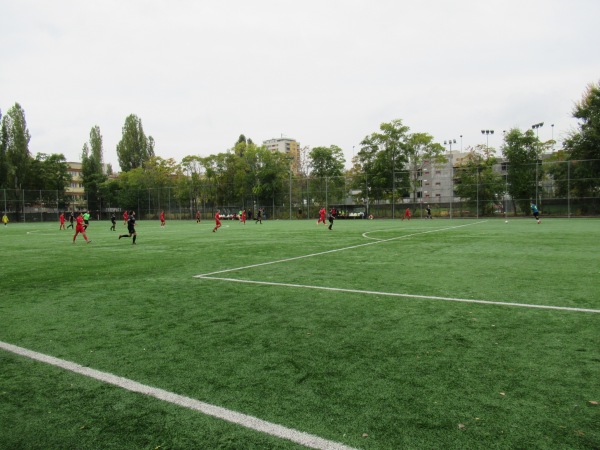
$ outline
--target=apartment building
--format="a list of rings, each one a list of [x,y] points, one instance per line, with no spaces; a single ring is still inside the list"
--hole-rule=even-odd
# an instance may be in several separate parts
[[[292,172],[297,175],[299,171],[299,154],[300,146],[299,142],[298,142],[293,139],[280,137],[282,138],[275,138],[263,141],[263,145],[269,150],[273,152],[277,151],[286,155],[291,158]]]

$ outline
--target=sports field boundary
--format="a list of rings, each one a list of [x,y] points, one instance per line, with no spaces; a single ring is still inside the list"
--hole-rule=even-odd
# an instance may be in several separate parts
[[[293,442],[309,448],[321,450],[354,450],[354,448],[307,433],[276,424],[248,415],[223,408],[161,389],[142,384],[138,382],[106,372],[101,371],[87,367],[65,360],[57,358],[4,342],[0,341],[0,348],[11,353],[41,362],[121,388],[131,392],[138,393],[189,409],[256,431]]]

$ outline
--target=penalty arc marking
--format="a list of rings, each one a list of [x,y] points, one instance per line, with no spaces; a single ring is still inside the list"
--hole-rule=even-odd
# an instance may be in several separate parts
[[[299,260],[323,255],[343,251],[369,246],[411,237],[419,235],[445,231],[484,223],[488,221],[481,221],[473,223],[466,224],[438,229],[409,234],[386,239],[379,240],[336,249],[329,250],[321,252],[293,257],[251,265],[217,271],[209,273],[197,275],[193,276],[196,278],[202,278],[214,275],[259,267],[263,266],[276,264]]]

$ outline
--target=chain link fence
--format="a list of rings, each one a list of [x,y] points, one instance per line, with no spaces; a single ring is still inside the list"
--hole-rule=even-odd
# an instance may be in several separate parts
[[[86,197],[55,191],[43,191],[0,189],[0,206],[11,222],[39,222],[58,221],[60,213],[81,212],[89,210],[93,220],[108,220],[113,213],[119,220],[125,209],[135,210],[138,219],[149,220],[157,219],[163,210],[168,220],[195,220],[198,211],[202,220],[211,219],[218,208],[226,219],[235,219],[241,210],[246,209],[250,221],[261,208],[265,219],[315,219],[320,208],[336,208],[339,219],[401,218],[408,207],[414,217],[425,217],[427,205],[435,218],[462,218],[523,216],[529,214],[529,201],[535,198],[542,215],[548,217],[567,217],[600,216],[600,176],[594,174],[599,161],[565,161],[539,164],[535,169],[537,180],[535,191],[522,198],[510,197],[511,187],[505,165],[494,169],[505,180],[503,189],[498,190],[496,181],[495,191],[482,180],[467,190],[473,193],[468,199],[456,196],[457,169],[446,183],[430,175],[427,181],[422,174],[410,184],[406,181],[375,187],[367,176],[314,178],[310,177],[290,177],[274,186],[270,195],[260,196],[252,194],[233,195],[235,186],[219,186],[220,192],[225,192],[217,203],[212,197],[217,188],[206,183],[200,188],[188,188],[184,193],[177,187],[134,189],[116,192],[107,199],[100,199],[91,210]]]

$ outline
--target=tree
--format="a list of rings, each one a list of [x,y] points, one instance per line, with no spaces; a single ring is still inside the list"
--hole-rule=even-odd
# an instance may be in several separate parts
[[[329,147],[315,147],[310,151],[308,155],[311,174],[314,178],[311,190],[315,200],[322,204],[330,202],[330,197],[336,204],[344,201],[345,193],[343,188],[345,185],[345,181],[343,177],[345,161],[342,149],[334,144]]]
[[[41,191],[40,201],[47,204],[54,205],[58,201],[60,209],[66,207],[66,187],[70,184],[71,178],[66,160],[63,154],[48,154],[38,153],[35,158],[30,163],[29,174],[28,178],[31,180],[28,184],[28,188]]]
[[[596,84],[589,84],[582,98],[575,106],[573,110],[573,117],[579,120],[579,129],[571,133],[564,143],[564,148],[569,154],[568,159],[573,162],[571,166],[571,189],[577,196],[588,196],[597,193],[600,189],[600,82]],[[573,161],[586,161],[576,163]]]
[[[101,185],[105,182],[107,178],[103,170],[103,152],[102,135],[98,126],[94,126],[90,132],[89,144],[85,143],[82,150],[82,174],[83,184],[88,200],[88,208],[91,210],[102,210],[101,193]]]
[[[181,203],[189,203],[190,207],[190,212],[193,217],[194,211],[200,211],[199,205],[205,203],[207,198],[207,191],[205,171],[202,157],[192,155],[184,157],[180,165],[182,171],[185,176],[178,179],[176,195]]]
[[[520,211],[529,212],[529,202],[535,199],[539,196],[540,181],[542,180],[543,172],[540,160],[543,151],[548,147],[548,143],[541,144],[532,129],[528,130],[524,133],[520,130],[515,128],[508,131],[505,135],[502,152],[507,164],[507,178],[508,190],[513,202],[514,208],[516,212],[519,205]]]
[[[463,158],[461,166],[455,169],[454,174],[456,180],[455,189],[458,196],[472,204],[477,208],[477,215],[493,215],[497,205],[502,203],[502,197],[505,190],[505,185],[502,175],[494,170],[494,166],[499,162],[493,154],[493,149],[483,145],[477,145],[476,147],[470,148],[466,156]]]
[[[7,115],[3,117],[2,122],[3,148],[4,146],[7,170],[7,187],[11,187],[17,190],[25,186],[31,156],[29,150],[30,135],[25,118],[25,113],[20,104],[16,103],[13,107],[7,111]]]
[[[409,161],[410,150],[407,144],[409,127],[403,125],[401,119],[379,125],[381,130],[366,137],[361,142],[361,149],[358,153],[358,160],[365,174],[365,185],[368,192],[364,197],[380,200],[391,200],[393,206],[396,202],[396,191],[398,186],[409,184],[401,180],[409,178],[407,172],[400,173],[400,181],[397,187],[398,173]]]
[[[7,151],[8,139],[8,134],[7,121],[2,119],[2,114],[0,110],[0,188],[8,188],[8,178],[9,172]]]
[[[132,113],[126,119],[122,131],[122,137],[117,146],[117,153],[121,169],[126,172],[133,169],[143,167],[144,163],[154,156],[154,139],[150,136],[147,138],[143,130],[141,119]]]
[[[416,202],[416,194],[419,181],[419,175],[426,163],[437,164],[447,163],[447,159],[444,155],[444,148],[440,143],[435,143],[433,137],[427,133],[414,133],[408,136],[405,147],[408,161],[406,165],[410,178],[410,185],[413,198],[413,202]]]

